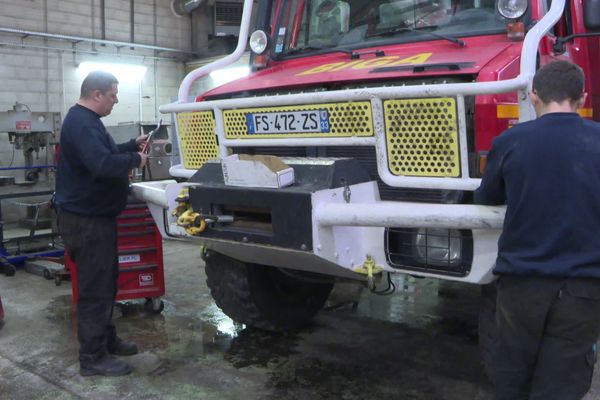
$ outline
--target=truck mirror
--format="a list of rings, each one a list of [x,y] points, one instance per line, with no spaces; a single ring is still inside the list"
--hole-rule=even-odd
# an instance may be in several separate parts
[[[600,0],[586,0],[584,7],[584,21],[585,27],[589,30],[596,31],[600,31]]]

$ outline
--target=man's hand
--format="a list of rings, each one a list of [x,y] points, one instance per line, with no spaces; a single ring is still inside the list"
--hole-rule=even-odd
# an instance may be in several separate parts
[[[148,158],[147,154],[142,152],[138,152],[139,155],[141,159],[140,163],[138,167],[140,169],[141,169],[146,166],[147,162],[147,158]]]
[[[144,134],[137,137],[136,136],[135,142],[139,151],[143,150],[143,148],[148,138],[148,134]]]

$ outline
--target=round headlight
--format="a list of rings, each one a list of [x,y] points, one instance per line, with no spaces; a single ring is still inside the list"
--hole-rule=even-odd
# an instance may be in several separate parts
[[[265,32],[260,30],[257,30],[251,34],[249,42],[252,51],[257,54],[262,54],[266,50],[268,43],[268,38]]]
[[[526,12],[528,5],[528,0],[499,0],[497,4],[498,11],[504,18],[511,19],[515,19],[519,18]]]

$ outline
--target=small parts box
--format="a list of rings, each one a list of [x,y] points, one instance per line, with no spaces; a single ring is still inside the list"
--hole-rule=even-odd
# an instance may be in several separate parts
[[[117,218],[119,269],[118,290],[115,301],[146,298],[145,308],[152,312],[159,313],[164,309],[164,304],[160,297],[164,295],[165,291],[162,238],[145,203],[130,199],[126,208]],[[78,298],[77,271],[76,265],[65,251],[66,264],[72,275],[72,284],[73,302],[76,303]]]
[[[259,155],[233,154],[222,159],[221,163],[223,174],[225,184],[231,186],[279,188],[294,184],[294,170],[282,161],[277,156]]]

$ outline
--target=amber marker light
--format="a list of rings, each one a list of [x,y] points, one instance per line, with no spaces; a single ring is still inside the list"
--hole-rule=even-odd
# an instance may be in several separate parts
[[[525,28],[524,23],[519,21],[520,22],[511,22],[507,24],[507,36],[509,40],[516,41],[520,41],[524,39],[525,35]]]
[[[268,62],[268,57],[265,53],[260,55],[255,55],[252,62],[253,67],[257,69],[264,68],[267,66]]]
[[[483,153],[480,153],[479,156],[478,163],[479,171],[479,175],[480,177],[483,176],[485,168],[487,161],[487,152]]]

